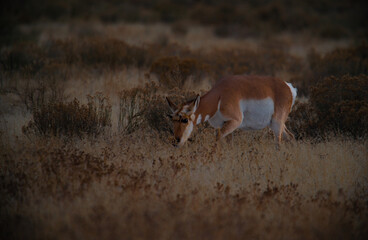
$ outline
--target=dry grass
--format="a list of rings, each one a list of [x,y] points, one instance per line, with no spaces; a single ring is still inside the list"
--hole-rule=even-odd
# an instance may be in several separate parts
[[[70,137],[77,136],[82,137],[83,135],[96,136],[102,133],[106,128],[111,127],[111,105],[109,104],[109,100],[100,94],[96,94],[96,96],[88,96],[88,104],[86,105],[80,104],[77,99],[67,103],[50,101],[45,103],[33,110],[33,120],[29,122],[29,124],[22,129],[25,135],[33,134],[45,136],[53,135],[54,136],[65,136]]]
[[[237,73],[252,73],[285,76],[287,81],[294,79],[306,96],[313,82],[327,83],[334,73],[330,63],[346,67],[344,73],[349,73],[365,60],[364,54],[355,54],[355,47],[323,55],[327,49],[316,49],[321,72],[328,72],[327,81],[306,78],[313,68],[307,54],[312,46],[327,43],[319,39],[309,44],[307,40],[291,43],[292,36],[275,35],[269,40],[253,38],[219,38],[212,33],[212,28],[188,25],[186,29],[182,26],[125,24],[89,27],[40,24],[34,26],[40,33],[37,44],[15,44],[1,52],[0,125],[0,238],[9,239],[259,239],[365,239],[368,235],[368,161],[368,144],[366,136],[354,139],[342,134],[324,133],[326,138],[310,138],[306,131],[321,131],[306,124],[317,119],[311,112],[312,107],[308,101],[297,104],[299,110],[291,114],[292,128],[298,136],[298,141],[283,144],[277,149],[270,131],[246,132],[237,131],[216,146],[214,130],[205,124],[196,129],[191,142],[178,150],[170,145],[170,122],[165,116],[168,112],[164,96],[171,96],[176,103],[207,90],[222,74]],[[108,110],[108,115],[99,115],[98,98],[91,105],[95,110],[92,117],[106,116],[108,130],[91,138],[82,134],[80,138],[55,136],[23,135],[20,130],[45,107],[43,118],[57,119],[59,112],[83,117],[70,126],[83,131],[83,120],[92,119],[82,111],[88,106],[87,94],[95,95],[97,91],[111,101],[100,109]],[[174,88],[176,79],[161,79],[149,73],[154,62],[163,58],[174,59],[183,65],[179,76],[182,89]],[[342,63],[349,55],[358,56],[351,68]],[[358,94],[366,107],[364,91],[360,86]],[[56,111],[51,102],[57,102],[64,111]],[[341,87],[325,92],[334,96],[334,91],[344,92]],[[365,86],[366,76],[360,76],[361,86]],[[66,108],[75,97],[79,103]],[[206,76],[203,80],[203,66],[206,66]],[[354,73],[366,73],[363,67]],[[188,66],[182,59],[192,60]],[[60,121],[61,127],[68,121]],[[338,41],[328,47],[339,45]],[[39,127],[50,127],[48,123]],[[343,77],[347,82],[351,77]]]
[[[361,238],[366,234],[367,208],[367,144],[350,140],[336,139],[325,143],[313,144],[306,142],[297,142],[292,145],[284,145],[277,152],[272,139],[261,133],[248,134],[237,132],[230,143],[223,142],[221,147],[214,148],[213,133],[209,128],[196,135],[193,143],[181,149],[176,149],[162,142],[154,135],[141,131],[129,136],[95,141],[82,141],[67,145],[56,138],[47,141],[19,142],[18,149],[11,150],[3,147],[2,190],[2,216],[8,219],[8,227],[2,231],[5,236],[35,238],[82,238],[111,239],[123,237],[131,238],[190,239],[196,238],[215,239],[241,239],[245,237],[269,239],[292,238],[312,239],[337,237],[350,238]],[[20,227],[24,227],[24,231],[16,231]]]

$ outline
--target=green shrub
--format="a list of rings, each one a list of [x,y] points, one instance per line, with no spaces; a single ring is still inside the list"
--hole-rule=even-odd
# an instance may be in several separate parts
[[[44,136],[75,136],[82,137],[83,135],[96,136],[104,132],[105,128],[111,126],[111,106],[108,101],[108,99],[103,97],[100,93],[95,96],[88,96],[88,105],[80,104],[76,98],[71,102],[63,103],[65,102],[49,102],[44,104],[38,108],[33,110],[33,119],[27,126],[23,127],[23,132],[26,134],[33,133]]]

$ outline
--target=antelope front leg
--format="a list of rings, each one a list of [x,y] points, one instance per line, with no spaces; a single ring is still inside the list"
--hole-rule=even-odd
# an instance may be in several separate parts
[[[229,120],[224,123],[222,127],[218,132],[217,136],[216,137],[216,141],[220,140],[220,139],[225,137],[232,132],[241,125],[241,121],[235,120]]]
[[[295,141],[295,139],[294,134],[287,129],[285,125],[284,128],[283,137],[289,141]]]

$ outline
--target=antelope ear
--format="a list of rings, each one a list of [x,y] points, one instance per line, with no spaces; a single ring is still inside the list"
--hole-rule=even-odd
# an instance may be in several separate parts
[[[197,109],[199,105],[200,101],[200,95],[197,95],[197,97],[195,99],[190,105],[192,109],[190,110],[190,114],[194,113]]]
[[[176,111],[177,107],[167,96],[166,99],[166,100],[168,104],[170,109],[172,112],[173,113]]]

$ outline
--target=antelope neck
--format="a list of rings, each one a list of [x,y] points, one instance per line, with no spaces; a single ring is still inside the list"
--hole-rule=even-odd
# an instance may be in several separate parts
[[[214,116],[219,109],[220,105],[220,99],[218,95],[211,95],[207,93],[200,98],[200,102],[198,107],[194,113],[193,112],[194,117],[193,122],[196,125],[207,121]]]
[[[212,115],[209,113],[203,112],[199,110],[201,109],[197,109],[197,111],[193,113],[194,117],[194,121],[192,121],[196,124],[194,125],[197,125],[204,122],[208,121],[212,116],[213,114]]]

